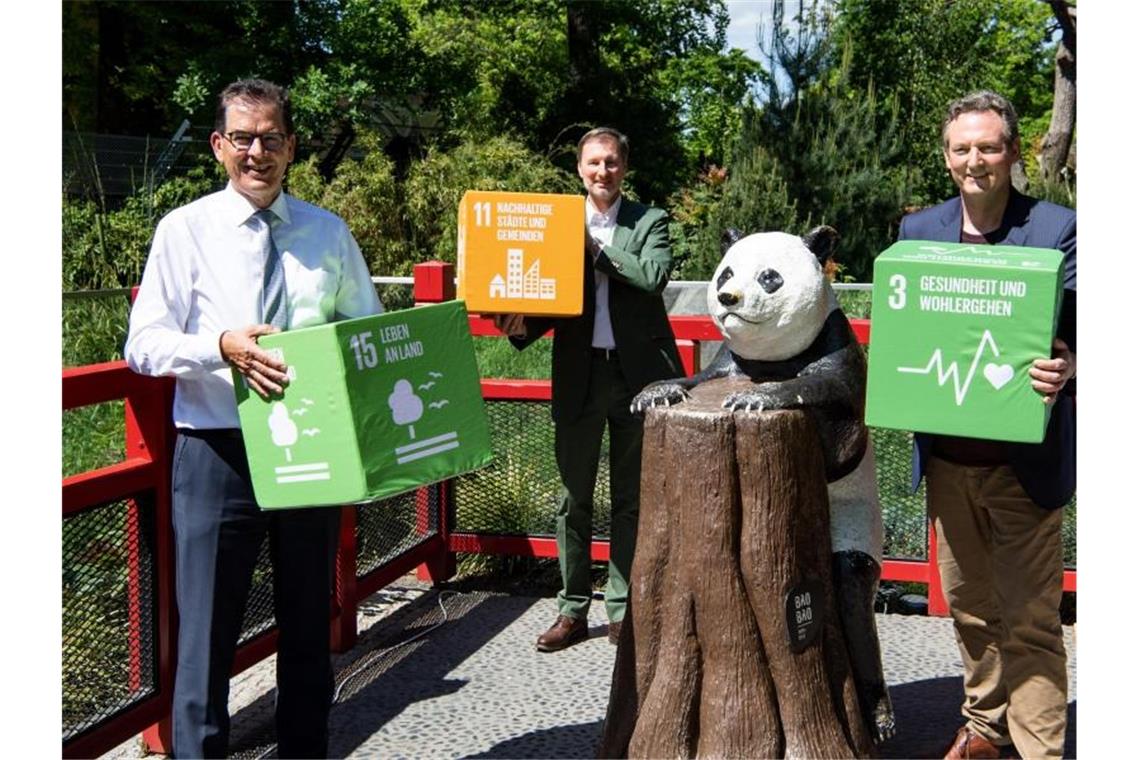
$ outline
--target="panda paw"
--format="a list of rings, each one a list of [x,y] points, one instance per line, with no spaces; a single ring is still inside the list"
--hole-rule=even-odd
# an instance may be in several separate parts
[[[803,397],[788,387],[788,383],[766,382],[757,384],[748,389],[731,393],[727,395],[722,403],[723,408],[735,411],[758,411],[790,409],[804,406]]]
[[[735,411],[762,411],[777,407],[776,400],[767,392],[751,390],[731,393],[725,397],[722,403],[723,408]]]
[[[896,724],[893,709],[889,697],[885,693],[874,707],[872,720],[874,727],[875,742],[880,744],[896,735]]]
[[[680,403],[690,397],[689,393],[680,384],[664,382],[652,384],[644,389],[635,396],[630,406],[631,413],[641,415],[653,407],[665,407]]]

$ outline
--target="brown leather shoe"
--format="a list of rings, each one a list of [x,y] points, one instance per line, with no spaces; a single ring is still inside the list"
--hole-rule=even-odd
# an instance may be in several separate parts
[[[613,645],[617,645],[620,635],[623,621],[611,621],[608,625],[607,634],[609,643]]]
[[[985,738],[973,732],[968,727],[964,726],[958,730],[943,760],[959,760],[967,758],[982,760],[997,760],[1011,755],[1005,754],[1002,750],[1012,750],[1012,746],[1008,747],[998,747]]]
[[[539,637],[536,643],[536,650],[546,652],[559,651],[587,638],[588,634],[587,621],[583,618],[577,619],[560,614],[553,625]]]

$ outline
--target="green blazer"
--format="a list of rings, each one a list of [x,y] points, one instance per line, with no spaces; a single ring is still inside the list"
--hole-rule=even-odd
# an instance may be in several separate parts
[[[595,263],[587,256],[582,315],[568,318],[527,317],[525,336],[510,339],[521,350],[549,330],[554,329],[552,364],[552,415],[555,420],[571,420],[577,417],[586,401],[589,383],[595,303],[595,269],[609,276],[609,310],[618,358],[626,381],[635,393],[652,381],[683,376],[683,369],[662,297],[672,264],[665,211],[622,198],[612,244],[604,247]]]

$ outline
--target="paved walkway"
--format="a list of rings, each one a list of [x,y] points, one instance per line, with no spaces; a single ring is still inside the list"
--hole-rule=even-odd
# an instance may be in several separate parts
[[[592,605],[590,639],[554,655],[535,651],[532,640],[556,617],[555,599],[486,592],[437,591],[408,585],[386,588],[363,606],[359,646],[335,659],[339,692],[330,718],[331,758],[593,758],[605,714],[614,654],[606,638],[602,604]],[[880,748],[884,758],[934,757],[957,728],[961,688],[961,668],[949,619],[879,614],[878,621],[885,668],[899,727],[898,735]],[[233,679],[231,752],[238,757],[273,757],[272,728],[274,661],[270,659]],[[1076,714],[1076,657],[1073,628],[1065,627],[1070,673],[1070,703],[1066,758],[1075,756]],[[137,746],[129,743],[105,757],[138,757]]]

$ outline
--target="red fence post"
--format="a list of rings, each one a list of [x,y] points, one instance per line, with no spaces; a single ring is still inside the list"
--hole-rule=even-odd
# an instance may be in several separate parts
[[[451,507],[454,491],[453,480],[446,480],[439,483],[419,488],[415,493],[416,505],[417,533],[425,536],[432,531],[432,519],[431,498],[433,491],[437,496],[437,503],[435,513],[437,529],[438,550],[431,559],[416,568],[417,579],[437,585],[455,576],[456,570],[455,552],[450,551],[450,521],[453,511]]]
[[[415,265],[413,275],[414,280],[413,289],[413,297],[416,304],[427,303],[437,303],[455,299],[456,295],[455,276],[455,265],[440,261],[431,261]]]
[[[142,739],[150,751],[169,755],[173,753],[170,712],[175,674],[178,621],[174,585],[174,546],[171,504],[171,481],[175,433],[172,416],[174,385],[173,379],[161,379],[161,391],[149,393],[144,397],[128,396],[125,403],[128,456],[147,454],[158,467],[159,476],[155,485],[154,505],[156,609],[158,636],[156,649],[158,658],[156,678],[165,707],[163,719],[143,730]],[[131,503],[137,529],[138,504]]]
[[[137,693],[142,687],[142,632],[143,626],[142,581],[140,567],[142,558],[140,548],[143,539],[140,530],[140,509],[136,499],[130,499],[127,506],[126,525],[128,618],[128,656],[129,660],[128,679],[128,688],[131,693]]]
[[[341,506],[340,528],[335,563],[334,594],[335,613],[330,634],[330,647],[333,652],[342,653],[351,649],[357,642],[357,619],[356,556],[357,552],[356,531],[356,506]]]
[[[691,377],[700,371],[701,367],[701,345],[700,341],[684,339],[675,340],[686,377]]]
[[[439,498],[437,520],[440,539],[438,556],[431,560],[418,566],[416,572],[418,579],[436,584],[453,577],[456,571],[455,553],[449,551],[448,543],[450,511],[450,495],[454,492],[452,480],[446,480],[437,485],[420,488],[416,493],[417,531],[424,536],[431,530],[430,490],[436,487]],[[432,261],[415,265],[413,275],[414,279],[413,292],[415,304],[438,303],[456,299],[455,264],[439,261]]]
[[[948,603],[943,592],[938,566],[936,529],[932,520],[928,520],[928,571],[929,575],[928,592],[928,615],[945,617],[949,615]]]

